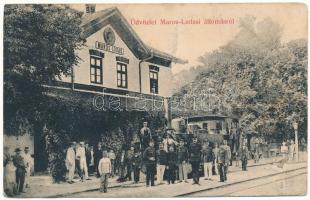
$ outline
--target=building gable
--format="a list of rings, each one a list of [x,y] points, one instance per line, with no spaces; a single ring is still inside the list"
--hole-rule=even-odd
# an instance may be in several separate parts
[[[109,24],[111,25],[116,32],[122,39],[126,44],[131,51],[138,59],[142,60],[146,58],[152,57],[152,63],[169,67],[172,62],[184,64],[188,62],[180,59],[146,45],[143,42],[132,28],[125,18],[116,7],[104,10],[103,10],[87,16],[83,20],[81,26],[83,28],[83,32],[82,37],[87,38]]]

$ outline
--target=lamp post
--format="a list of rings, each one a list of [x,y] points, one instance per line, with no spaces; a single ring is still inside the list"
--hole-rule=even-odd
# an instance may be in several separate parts
[[[298,123],[297,121],[293,121],[293,125],[292,123],[294,129],[295,137],[295,153],[296,151],[295,161],[298,162],[299,158],[299,149],[298,145],[299,147],[298,143],[299,145],[298,140]]]

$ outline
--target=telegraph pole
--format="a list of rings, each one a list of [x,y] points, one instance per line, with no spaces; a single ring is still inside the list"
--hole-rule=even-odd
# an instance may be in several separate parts
[[[295,136],[295,153],[296,151],[295,161],[298,162],[299,160],[299,150],[298,135],[298,123],[296,119],[294,122],[293,120],[293,125]]]

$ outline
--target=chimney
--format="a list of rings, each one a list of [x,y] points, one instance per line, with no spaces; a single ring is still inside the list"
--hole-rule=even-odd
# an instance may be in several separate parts
[[[84,5],[86,6],[86,14],[91,14],[95,13],[95,11],[96,5],[94,4],[88,4]]]

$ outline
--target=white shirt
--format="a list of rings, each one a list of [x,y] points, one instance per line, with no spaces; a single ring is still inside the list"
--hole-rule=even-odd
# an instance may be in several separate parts
[[[81,158],[79,159],[86,158],[85,149],[85,147],[78,147],[76,153],[76,157],[79,158],[77,157]]]
[[[23,156],[25,164],[27,168],[30,168],[32,163],[32,158],[30,154],[28,152],[27,154],[25,153],[24,152]]]
[[[98,170],[101,176],[101,174],[111,173],[111,162],[109,158],[102,158],[99,163],[98,168]]]
[[[282,147],[281,145],[281,153],[287,153],[288,151],[288,147],[283,145]]]
[[[71,167],[74,163],[75,165],[75,152],[73,148],[71,147],[69,147],[67,151],[66,158],[67,165],[68,163]]]
[[[94,153],[92,149],[91,152],[91,157],[90,166],[93,166],[94,164]]]
[[[168,151],[168,146],[172,145],[173,144],[177,145],[178,143],[174,140],[171,138],[166,138],[163,140],[164,148],[164,149],[167,153]]]

